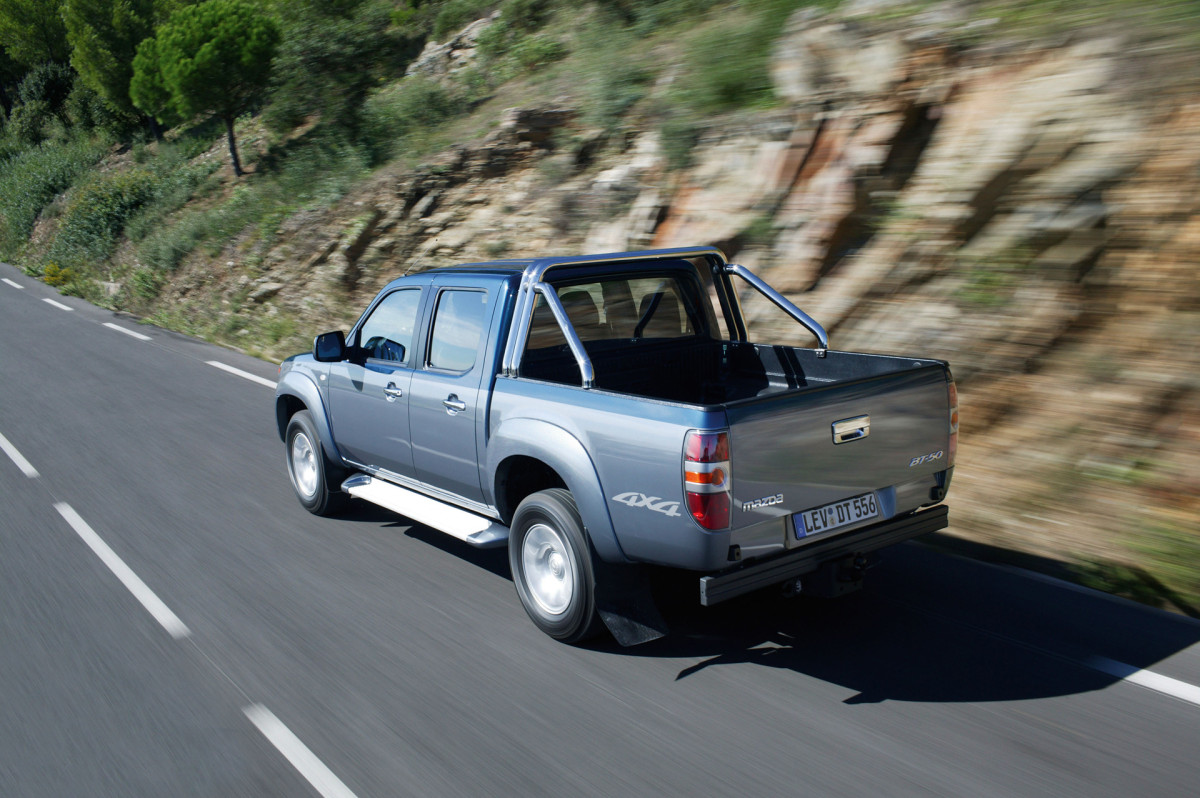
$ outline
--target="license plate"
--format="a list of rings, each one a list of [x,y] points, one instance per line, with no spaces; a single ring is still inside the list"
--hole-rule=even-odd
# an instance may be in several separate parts
[[[878,517],[879,513],[876,497],[872,492],[863,495],[807,510],[794,516],[795,531],[798,539],[824,533],[865,520]]]

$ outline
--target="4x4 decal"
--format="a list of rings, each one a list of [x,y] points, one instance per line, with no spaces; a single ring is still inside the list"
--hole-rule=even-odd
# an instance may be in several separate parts
[[[613,501],[621,503],[633,508],[643,508],[662,513],[670,517],[680,517],[679,502],[672,500],[663,500],[658,497],[650,497],[638,492],[626,492],[612,498]]]

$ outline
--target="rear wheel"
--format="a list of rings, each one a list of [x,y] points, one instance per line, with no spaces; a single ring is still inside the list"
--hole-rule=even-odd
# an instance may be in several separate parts
[[[515,587],[522,604],[535,625],[555,639],[570,643],[578,642],[598,634],[604,628],[596,609],[593,554],[572,495],[566,490],[555,488],[534,493],[521,502],[514,516],[509,539],[509,558]]]
[[[310,413],[305,409],[293,415],[288,425],[285,437],[287,465],[291,484],[301,504],[315,515],[333,515],[345,505],[346,496],[329,483],[335,475],[335,470],[325,456]]]

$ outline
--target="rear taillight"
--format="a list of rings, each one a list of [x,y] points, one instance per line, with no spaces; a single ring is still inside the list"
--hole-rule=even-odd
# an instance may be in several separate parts
[[[952,467],[955,463],[958,441],[959,421],[958,394],[955,381],[951,380],[948,384],[949,410],[949,439],[947,465]]]
[[[731,474],[729,458],[729,432],[711,432],[689,431],[685,439],[684,454],[684,488],[688,510],[699,525],[705,529],[716,530],[728,528],[730,524],[731,500]]]

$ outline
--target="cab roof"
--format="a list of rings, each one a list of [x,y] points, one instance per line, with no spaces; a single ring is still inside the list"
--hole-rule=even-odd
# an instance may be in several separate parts
[[[716,256],[724,263],[726,257],[718,248],[710,246],[699,246],[588,255],[564,255],[525,259],[504,259],[431,269],[420,273],[429,274],[462,273],[507,275],[529,273],[539,276],[551,267],[572,265],[579,266],[670,258]]]

